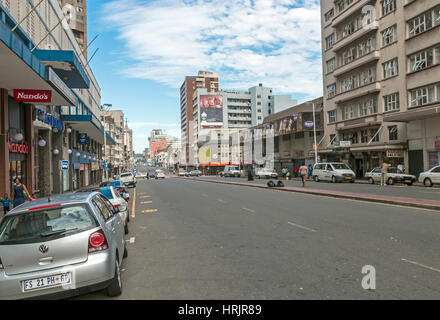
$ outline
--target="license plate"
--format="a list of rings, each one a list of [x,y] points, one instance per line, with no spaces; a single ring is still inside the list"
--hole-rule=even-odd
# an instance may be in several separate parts
[[[344,178],[347,180],[351,180],[353,178],[349,177]]]
[[[71,273],[65,273],[49,276],[22,281],[22,288],[23,292],[26,292],[35,290],[51,288],[69,284],[71,284],[72,280]]]

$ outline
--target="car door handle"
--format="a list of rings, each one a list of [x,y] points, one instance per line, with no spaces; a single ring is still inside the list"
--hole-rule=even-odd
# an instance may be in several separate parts
[[[39,262],[38,264],[42,266],[47,265],[52,263],[54,259],[52,258],[54,257],[45,257],[47,258],[42,258],[38,260]]]

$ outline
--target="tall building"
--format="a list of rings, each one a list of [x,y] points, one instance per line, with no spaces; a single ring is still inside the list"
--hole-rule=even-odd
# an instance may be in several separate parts
[[[87,0],[58,0],[59,3],[63,10],[63,13],[68,17],[70,21],[69,25],[79,46],[83,51],[87,44]],[[87,58],[87,49],[84,52],[85,57]]]
[[[323,160],[345,161],[362,174],[385,161],[394,164],[403,163],[410,173],[417,174],[440,162],[440,77],[440,40],[439,36],[440,16],[440,6],[438,0],[387,0],[381,1],[359,0],[343,0],[331,1],[321,0],[324,89],[324,111],[326,119],[324,147],[320,150]],[[350,148],[340,148],[342,140]]]
[[[180,89],[180,100],[181,122],[181,134],[182,148],[181,159],[183,163],[190,163],[190,154],[189,150],[192,140],[192,125],[189,124],[193,122],[193,107],[192,100],[194,92],[197,88],[206,88],[207,92],[217,92],[219,89],[219,76],[217,72],[199,71],[198,76],[187,76]]]
[[[252,106],[252,125],[255,126],[263,123],[264,118],[270,115],[272,111],[271,108],[273,104],[272,89],[265,87],[260,83],[259,85],[251,88],[249,90],[251,96]]]

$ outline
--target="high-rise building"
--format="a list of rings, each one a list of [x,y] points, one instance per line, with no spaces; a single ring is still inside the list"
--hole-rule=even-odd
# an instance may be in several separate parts
[[[199,71],[198,76],[189,76],[185,78],[185,80],[180,89],[180,99],[181,121],[181,140],[182,144],[181,161],[183,165],[190,162],[189,158],[190,154],[189,149],[191,144],[192,138],[193,105],[192,100],[194,92],[197,88],[206,88],[207,92],[217,92],[219,89],[219,76],[217,72]]]
[[[87,47],[87,0],[58,0],[62,8],[65,15],[70,18],[70,27],[82,51]],[[87,49],[84,52],[85,57],[87,57]]]
[[[328,161],[344,161],[361,174],[379,165],[384,161],[395,165],[404,163],[408,173],[417,174],[440,162],[440,77],[440,40],[439,36],[440,16],[440,6],[438,0],[386,0],[382,1],[360,0],[341,0],[333,1],[321,0],[322,40],[324,87],[324,112],[326,120],[325,130],[326,138],[320,151],[322,158]],[[344,141],[343,145],[350,148],[340,148],[340,141]]]

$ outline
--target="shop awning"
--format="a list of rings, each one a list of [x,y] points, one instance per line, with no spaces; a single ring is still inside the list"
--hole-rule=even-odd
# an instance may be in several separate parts
[[[432,106],[422,107],[410,109],[404,112],[397,112],[383,115],[383,120],[389,122],[407,122],[415,120],[421,120],[430,118],[435,117],[440,117],[440,103]]]
[[[65,90],[66,94],[61,93],[57,86],[47,81],[47,71],[46,67],[30,49],[16,33],[12,32],[4,22],[0,20],[0,68],[1,72],[0,81],[0,87],[10,90],[18,89],[35,90],[50,90],[52,93],[51,105],[67,106],[76,105],[76,100],[72,101],[73,96],[67,92],[70,90],[64,83],[68,90]],[[57,79],[57,83],[61,84],[63,80]]]
[[[61,119],[65,124],[70,126],[81,133],[87,133],[88,137],[104,145],[104,130],[100,122],[94,116],[90,115],[62,115]],[[116,141],[106,132],[106,144],[110,145],[116,145]]]
[[[90,88],[90,81],[83,67],[73,51],[69,50],[38,50],[34,50],[35,54],[38,58],[45,66],[53,68],[54,72],[71,88],[77,88],[86,89]]]

